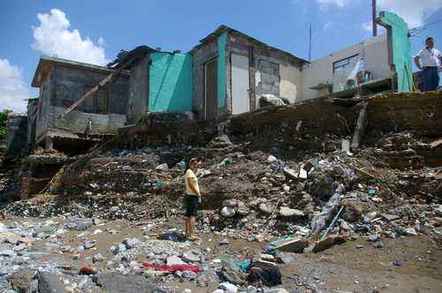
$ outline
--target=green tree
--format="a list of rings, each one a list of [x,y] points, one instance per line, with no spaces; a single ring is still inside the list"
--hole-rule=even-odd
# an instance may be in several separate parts
[[[12,111],[8,110],[3,110],[5,111],[0,112],[0,140],[4,139],[6,137],[7,131],[6,125],[8,114]]]

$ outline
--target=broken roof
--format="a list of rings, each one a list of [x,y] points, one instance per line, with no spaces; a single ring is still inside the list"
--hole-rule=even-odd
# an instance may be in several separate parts
[[[302,63],[308,63],[310,62],[306,60],[298,57],[289,52],[283,50],[269,45],[261,41],[256,39],[251,36],[225,25],[220,25],[216,30],[208,35],[204,38],[200,40],[200,44],[194,47],[192,50],[200,47],[210,41],[211,41],[215,39],[223,33],[226,32],[233,33],[245,38],[251,42],[256,44],[260,46],[266,47],[283,54],[290,58]]]
[[[31,85],[34,87],[40,87],[41,84],[45,79],[50,70],[54,64],[61,64],[65,66],[69,66],[69,67],[86,69],[91,71],[100,72],[110,73],[114,71],[114,69],[109,68],[102,66],[70,60],[59,58],[57,57],[41,56],[36,70],[33,77]]]

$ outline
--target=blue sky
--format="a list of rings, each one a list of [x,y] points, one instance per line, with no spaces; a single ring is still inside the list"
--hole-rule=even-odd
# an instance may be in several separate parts
[[[82,0],[70,1],[0,1],[0,34],[2,38],[0,45],[0,110],[6,107],[23,110],[23,98],[30,95],[36,96],[38,92],[30,87],[32,77],[41,54],[52,55],[94,63],[102,64],[113,58],[120,49],[130,49],[138,45],[143,44],[168,50],[180,49],[186,51],[193,47],[202,38],[221,24],[226,24],[266,42],[303,58],[308,57],[308,25],[312,23],[313,35],[313,44],[312,57],[317,58],[358,42],[370,36],[371,0],[365,0],[232,0],[216,1],[200,0],[177,1],[165,0],[123,1],[86,1]],[[395,11],[405,18],[413,27],[442,19],[442,0],[379,0],[381,8]],[[429,34],[435,35],[442,47],[442,22],[420,31],[418,37],[413,37],[414,51],[419,48],[423,38]]]

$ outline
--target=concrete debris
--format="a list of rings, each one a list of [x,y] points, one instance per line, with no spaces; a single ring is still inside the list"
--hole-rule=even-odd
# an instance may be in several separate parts
[[[347,262],[371,262],[373,248],[377,254],[376,261],[402,267],[408,264],[400,259],[406,255],[413,255],[413,268],[422,268],[421,263],[426,263],[425,272],[439,267],[440,252],[433,245],[442,243],[441,167],[442,157],[439,143],[434,143],[434,131],[417,125],[415,131],[402,130],[393,119],[382,129],[370,125],[361,134],[357,134],[358,146],[350,153],[348,138],[354,128],[347,128],[343,122],[357,120],[357,113],[336,118],[336,111],[332,111],[333,121],[313,121],[305,115],[294,118],[285,115],[284,108],[267,108],[259,120],[234,118],[225,131],[201,132],[194,136],[205,140],[197,143],[190,137],[171,138],[166,128],[158,134],[133,135],[139,139],[151,139],[137,143],[135,138],[126,139],[116,145],[111,144],[94,153],[72,158],[63,154],[63,166],[51,180],[46,193],[5,203],[1,208],[0,239],[0,292],[33,286],[44,293],[57,289],[73,292],[99,292],[105,289],[112,292],[170,292],[197,287],[206,288],[215,292],[286,292],[284,288],[263,286],[249,281],[250,268],[258,265],[281,268],[283,286],[301,292],[328,292],[330,278],[348,291],[367,291],[379,285],[375,276],[358,277],[351,288],[338,280],[360,273],[347,266],[342,273],[342,255],[348,256]],[[203,197],[194,230],[201,239],[192,242],[185,238],[182,229],[183,172],[189,157],[202,158],[203,166],[197,173]],[[0,169],[0,191],[13,189],[11,173]],[[400,272],[393,272],[399,282],[406,282]],[[21,277],[27,284],[17,284],[21,272],[31,275]],[[368,108],[366,116],[375,119],[377,114]],[[44,163],[44,155],[39,155],[33,162]],[[339,244],[355,240],[354,244],[334,247]],[[163,143],[167,137],[175,143]],[[282,116],[273,117],[272,110]],[[269,126],[258,129],[256,124]],[[46,170],[32,165],[35,170]]]

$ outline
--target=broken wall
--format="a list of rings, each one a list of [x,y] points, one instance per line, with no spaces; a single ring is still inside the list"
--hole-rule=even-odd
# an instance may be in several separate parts
[[[147,112],[147,107],[149,102],[148,97],[149,99],[149,71],[148,69],[150,60],[150,56],[148,53],[146,56],[131,67],[130,71],[129,92],[129,96],[127,114],[127,118],[129,122],[134,123],[143,115]]]
[[[15,114],[9,114],[7,122],[7,131],[6,146],[7,150],[6,153],[6,157],[11,158],[15,158],[23,154],[26,148],[27,136],[27,118],[25,115]]]
[[[366,40],[360,43],[342,50],[333,53],[325,57],[312,61],[304,66],[303,71],[303,94],[301,100],[305,100],[326,95],[327,92],[311,88],[323,84],[328,84],[333,85],[333,92],[344,90],[342,85],[345,81],[338,79],[337,81],[333,70],[333,63],[353,56],[364,57],[364,69],[371,72],[373,81],[392,77],[388,59],[388,48],[386,35],[380,35],[380,36]],[[348,76],[355,65],[350,64],[349,68],[344,70]]]
[[[149,89],[148,112],[184,112],[192,110],[192,58],[191,54],[160,52],[151,53],[151,63],[149,67]]]
[[[207,62],[217,57],[218,54],[216,38],[200,45],[196,47],[191,51],[193,64],[192,68],[193,88],[193,92],[192,109],[199,119],[203,119],[204,115],[205,103],[205,90],[204,86],[205,82],[205,71],[204,67]]]
[[[123,73],[118,76],[115,81],[101,89],[94,95],[85,100],[78,108],[60,119],[60,115],[71,105],[81,97],[87,91],[95,86],[110,74],[110,70],[104,69],[99,71],[86,68],[79,68],[55,64],[52,69],[48,77],[42,84],[40,88],[40,94],[38,108],[38,116],[36,126],[36,139],[40,140],[49,129],[58,128],[64,131],[79,133],[84,133],[89,119],[92,119],[92,129],[91,134],[101,135],[114,133],[117,128],[124,126],[126,120],[126,116],[129,87],[129,78],[127,74]]]

